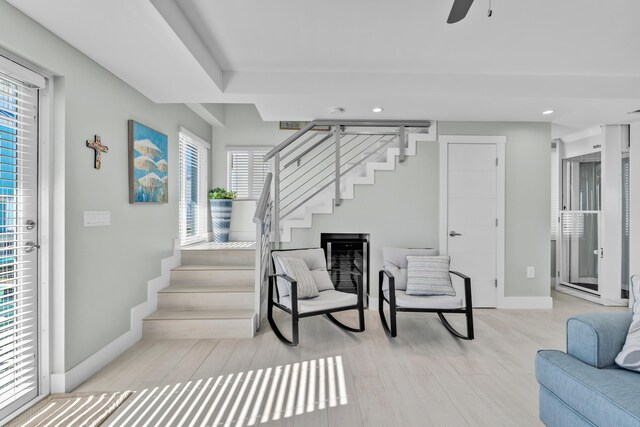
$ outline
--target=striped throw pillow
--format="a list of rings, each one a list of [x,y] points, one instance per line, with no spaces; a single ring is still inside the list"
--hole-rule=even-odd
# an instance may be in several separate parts
[[[408,265],[407,276],[407,286],[406,295],[425,296],[444,295],[455,296],[455,291],[452,285],[449,273],[450,256],[407,256]]]
[[[284,273],[293,279],[297,281],[297,295],[298,299],[307,299],[319,296],[319,292],[312,275],[307,265],[303,259],[297,258],[277,257],[278,261],[283,269]],[[291,294],[290,284],[287,281],[287,285],[289,288],[289,294]]]

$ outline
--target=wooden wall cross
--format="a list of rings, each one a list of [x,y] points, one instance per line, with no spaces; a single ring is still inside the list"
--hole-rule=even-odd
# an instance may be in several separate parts
[[[102,145],[100,136],[96,135],[94,137],[94,141],[86,140],[86,146],[90,148],[94,149],[95,154],[94,167],[96,169],[101,169],[101,159],[102,153],[108,153],[108,146]]]

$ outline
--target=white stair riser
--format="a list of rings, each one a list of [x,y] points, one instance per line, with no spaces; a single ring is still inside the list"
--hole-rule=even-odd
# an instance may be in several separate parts
[[[186,292],[184,293],[174,292],[168,293],[158,293],[158,309],[181,310],[198,310],[221,309],[253,309],[255,301],[253,292]]]
[[[251,250],[183,250],[181,253],[182,261],[182,265],[195,265],[218,266],[255,266],[255,251]]]
[[[253,319],[178,319],[156,320],[143,320],[143,338],[148,339],[204,339],[227,338],[248,338],[252,337],[253,331]]]
[[[170,274],[171,285],[176,285],[185,284],[194,285],[223,284],[241,282],[253,283],[255,279],[255,271],[249,269],[245,270],[172,270]]]

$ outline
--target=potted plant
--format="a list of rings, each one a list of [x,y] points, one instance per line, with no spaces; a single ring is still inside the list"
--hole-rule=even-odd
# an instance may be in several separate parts
[[[228,242],[231,218],[232,206],[232,202],[236,197],[236,193],[219,187],[211,190],[208,192],[210,202],[213,237],[213,242]]]

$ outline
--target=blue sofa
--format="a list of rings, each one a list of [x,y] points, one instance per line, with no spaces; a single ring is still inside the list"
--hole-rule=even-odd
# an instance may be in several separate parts
[[[553,350],[540,350],[536,358],[536,375],[540,388],[540,420],[548,427],[598,426],[635,427],[640,426],[640,373],[618,368],[614,361],[624,344],[633,315],[629,313],[599,313],[582,315],[570,318],[567,322],[567,353]]]

